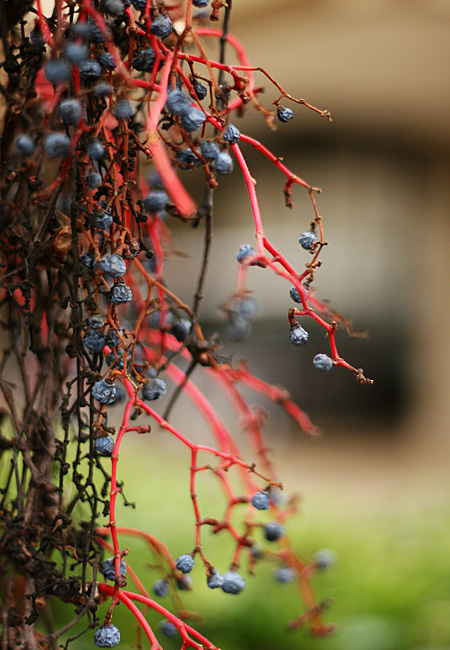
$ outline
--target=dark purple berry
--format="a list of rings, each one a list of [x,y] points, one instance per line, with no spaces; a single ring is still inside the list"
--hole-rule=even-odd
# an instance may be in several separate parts
[[[145,400],[149,401],[153,401],[163,396],[167,391],[167,387],[164,381],[158,378],[154,378],[145,384],[142,389],[142,395]]]
[[[81,103],[77,100],[68,98],[60,102],[59,107],[60,114],[62,119],[66,125],[72,125],[77,126],[80,122],[82,117],[83,111]]]
[[[166,620],[165,621],[161,621],[160,624],[161,632],[168,638],[173,638],[178,635],[178,631],[177,627],[171,622]]]
[[[311,231],[307,231],[302,234],[299,238],[299,242],[302,247],[306,250],[310,250],[313,245],[317,242],[317,237],[315,233]]]
[[[111,347],[119,347],[121,344],[121,340],[118,333],[114,329],[110,329],[107,335],[106,336],[106,344]],[[119,330],[121,336],[123,337],[123,330]]]
[[[15,147],[18,152],[24,156],[28,156],[34,153],[36,147],[32,139],[29,135],[25,134],[19,134],[16,138],[15,143]]]
[[[100,5],[100,9],[105,13],[115,16],[119,16],[124,13],[125,8],[123,2],[120,0],[101,0]]]
[[[99,59],[100,65],[108,71],[112,71],[116,69],[116,64],[113,55],[108,52],[104,52],[100,57]]]
[[[180,342],[184,342],[190,332],[192,325],[190,321],[186,319],[181,318],[176,321],[172,327],[171,334]]]
[[[103,348],[104,348],[105,344],[106,337],[97,330],[93,328],[88,336],[87,334],[84,338],[84,344],[86,348],[92,351],[97,352],[102,352]]]
[[[102,455],[107,456],[111,456],[112,454],[115,442],[113,438],[107,435],[108,436],[101,436],[95,440],[95,447],[97,452]],[[104,572],[102,567],[102,571]],[[114,569],[113,574],[114,576]]]
[[[298,290],[293,284],[290,289],[290,296],[293,301],[297,303],[301,303],[301,298]]]
[[[112,350],[106,357],[106,362],[108,366],[113,366],[122,371],[124,367],[124,354],[122,349],[118,348],[116,355]]]
[[[271,542],[276,541],[285,534],[285,528],[280,522],[276,521],[270,521],[264,528],[264,534],[266,539]]]
[[[223,582],[221,586],[222,590],[226,593],[236,595],[243,591],[246,585],[244,578],[236,571],[227,571],[223,576]]]
[[[268,510],[270,503],[270,497],[267,491],[259,491],[252,496],[251,502],[254,507],[259,510]]]
[[[131,301],[133,297],[131,289],[126,285],[122,282],[114,284],[108,295],[110,302],[115,305],[119,305],[127,303]]]
[[[290,109],[282,106],[278,106],[277,111],[277,116],[279,120],[280,121],[284,123],[289,122],[293,117],[293,111]]]
[[[86,83],[95,83],[101,77],[102,73],[100,64],[96,61],[91,59],[81,63],[79,67],[80,74],[80,78]]]
[[[132,59],[132,66],[135,70],[145,72],[152,72],[156,59],[156,54],[153,48],[150,47],[135,53]]]
[[[95,85],[92,89],[92,93],[102,99],[111,95],[112,95],[113,90],[111,85],[105,82],[100,82],[99,84]]]
[[[179,556],[176,560],[176,568],[180,571],[185,574],[190,573],[194,567],[194,559],[191,554],[184,554]]]
[[[200,82],[196,82],[194,86],[194,91],[196,96],[200,101],[204,99],[207,95],[208,91],[206,86]]]
[[[163,39],[170,35],[173,29],[172,21],[167,14],[159,14],[154,18],[150,28],[150,32],[159,39]]]
[[[110,648],[115,646],[120,643],[120,632],[118,628],[114,625],[110,624],[111,625],[105,625],[97,629],[94,635],[94,640],[95,644],[99,647],[103,647]]]
[[[315,369],[321,372],[328,372],[333,366],[333,361],[330,357],[325,354],[318,354],[313,358],[313,362]]]
[[[115,401],[116,393],[116,387],[114,383],[110,383],[105,380],[101,380],[96,382],[92,388],[92,394],[93,398],[103,404],[110,404]]]
[[[232,124],[230,123],[223,133],[222,138],[231,145],[233,145],[237,143],[240,139],[240,133],[239,129]]]

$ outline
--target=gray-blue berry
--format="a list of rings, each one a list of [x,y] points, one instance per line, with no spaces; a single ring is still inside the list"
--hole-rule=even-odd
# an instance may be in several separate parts
[[[119,347],[121,344],[121,340],[118,333],[115,329],[110,329],[107,334],[106,337],[106,344],[110,346],[111,347]],[[121,336],[123,337],[123,331],[121,328],[119,331]]]
[[[15,140],[15,147],[18,152],[23,155],[26,156],[33,154],[36,148],[35,143],[29,135],[25,134],[19,134]]]
[[[170,35],[173,29],[172,21],[167,14],[158,14],[153,20],[150,28],[150,32],[159,39],[163,39]]]
[[[247,317],[241,314],[236,312],[230,311],[227,315],[227,333],[230,338],[235,341],[243,341],[250,333],[251,329],[251,325]]]
[[[115,579],[115,557],[110,557],[103,562],[100,568],[106,579],[114,581]],[[120,575],[125,575],[127,570],[127,566],[124,560],[121,558],[120,565]]]
[[[54,85],[56,85],[68,81],[71,75],[71,66],[67,61],[63,60],[58,60],[54,59],[47,62],[44,69],[44,73],[46,78]]]
[[[252,317],[256,315],[258,311],[259,307],[258,301],[254,298],[250,297],[244,297],[238,302],[239,311],[243,316],[248,317]]]
[[[124,119],[128,119],[133,115],[134,111],[132,106],[129,100],[125,98],[118,100],[114,109],[114,114],[117,118]]]
[[[92,270],[98,266],[98,264],[95,259],[94,255],[90,252],[89,251],[80,256],[80,263],[87,268],[87,269]]]
[[[119,305],[127,303],[131,301],[133,297],[131,289],[126,285],[122,281],[113,285],[108,295],[110,302],[115,305]]]
[[[223,133],[222,138],[231,145],[233,145],[237,143],[240,139],[240,133],[239,129],[232,124],[230,123]]]
[[[290,567],[278,567],[274,572],[274,577],[278,582],[283,583],[287,583],[291,582],[296,578],[296,574],[295,570]]]
[[[164,578],[157,580],[153,585],[153,590],[156,596],[160,597],[164,597],[168,594],[170,587],[169,582],[165,579]]]
[[[277,116],[279,120],[280,121],[284,123],[289,122],[293,117],[293,112],[291,109],[281,106],[280,105],[277,109]]]
[[[290,296],[293,301],[297,303],[301,303],[301,299],[300,294],[297,288],[293,285],[292,285],[290,289]]]
[[[203,84],[201,82],[197,82],[194,86],[194,90],[195,94],[200,101],[204,99],[207,95],[207,87]]]
[[[333,366],[333,361],[330,357],[325,354],[317,354],[313,359],[313,363],[316,370],[320,372],[326,372],[330,371]]]
[[[178,630],[176,626],[171,622],[166,620],[167,621],[161,621],[160,624],[160,628],[162,633],[168,638],[173,638],[178,635]]]
[[[92,329],[90,333],[84,337],[84,343],[85,347],[92,351],[97,352],[101,352],[105,345],[105,336],[95,329]]]
[[[207,586],[211,589],[222,588],[224,580],[224,578],[215,568],[212,573],[207,578]]]
[[[181,125],[184,130],[189,133],[197,130],[203,125],[206,120],[206,115],[201,111],[195,107],[191,107],[190,111],[183,114],[181,118]]]
[[[181,554],[176,560],[176,568],[180,571],[185,574],[190,573],[194,567],[194,558],[189,554]]]
[[[113,55],[108,52],[105,52],[100,56],[99,61],[100,65],[108,71],[112,71],[116,69],[116,64]]]
[[[96,330],[102,328],[104,324],[104,318],[98,314],[94,314],[87,319],[88,324],[91,328]]]
[[[208,161],[215,161],[218,157],[220,152],[216,142],[208,140],[203,140],[200,144],[200,148],[202,156]]]
[[[95,190],[99,188],[102,182],[102,176],[97,172],[90,172],[86,177],[85,181],[86,185],[89,189]],[[101,228],[103,226],[96,226]]]
[[[314,565],[319,569],[326,569],[330,568],[334,566],[336,562],[336,554],[333,550],[329,549],[322,549],[317,551],[313,557]]]
[[[122,277],[125,274],[127,269],[125,261],[116,253],[103,257],[100,262],[100,271],[106,275],[116,278]]]
[[[95,447],[97,452],[102,455],[107,456],[111,456],[114,447],[115,441],[111,436],[107,435],[108,436],[101,436],[95,440]]]
[[[135,70],[143,72],[152,72],[156,59],[156,54],[153,48],[150,47],[136,52],[132,59],[132,66]]]
[[[259,510],[268,510],[270,503],[270,497],[267,491],[259,491],[252,496],[251,502],[254,507]]]
[[[44,143],[44,149],[47,154],[51,157],[56,158],[66,158],[70,154],[72,145],[70,137],[64,134],[60,133],[51,133],[46,136]]]
[[[218,173],[222,175],[227,175],[232,173],[233,169],[233,160],[231,156],[228,152],[220,152],[215,162],[215,168]]]
[[[144,200],[144,205],[145,209],[149,212],[158,212],[164,210],[169,198],[167,194],[164,190],[152,190],[146,197]]]
[[[143,386],[142,391],[143,398],[147,401],[153,401],[163,396],[167,391],[167,387],[165,383],[162,379],[156,378],[152,379]]]
[[[248,257],[256,255],[256,251],[255,250],[251,245],[247,244],[241,246],[237,254],[236,258],[239,263],[243,263]]]
[[[189,112],[192,107],[190,99],[179,89],[173,89],[168,92],[166,103],[166,107],[169,112],[174,115],[181,116]]]
[[[160,328],[161,324],[161,318],[162,318],[160,309],[150,313],[148,317],[148,323],[151,328],[156,329]],[[174,318],[172,312],[165,312],[165,327],[169,327],[173,324]]]
[[[197,7],[198,8],[203,8],[209,5],[209,0],[193,0],[193,6]]]
[[[223,583],[221,587],[224,592],[235,595],[243,591],[246,585],[244,578],[236,571],[227,571],[223,576]]]
[[[59,107],[60,114],[62,119],[66,125],[72,125],[77,126],[80,122],[82,117],[83,111],[81,103],[75,99],[70,98],[64,100],[60,102]]]
[[[194,151],[189,147],[182,149],[178,149],[176,153],[176,157],[179,162],[184,165],[189,165],[185,168],[191,169],[193,165],[194,166],[199,166],[200,162]]]
[[[112,95],[113,89],[111,85],[106,82],[101,82],[93,87],[91,92],[97,96],[102,99],[111,95]]]
[[[89,59],[89,60],[82,62],[79,67],[80,77],[85,83],[95,83],[101,77],[102,73],[101,67],[99,63],[95,60]]]
[[[106,362],[108,366],[113,366],[122,371],[124,367],[124,354],[122,349],[118,347],[116,355],[112,350],[106,357]]]
[[[89,50],[86,44],[82,43],[79,44],[75,42],[71,41],[66,44],[63,53],[65,58],[73,65],[78,65],[84,61],[88,59],[89,54]]]
[[[141,12],[145,10],[147,2],[147,0],[131,0],[131,2],[133,6],[136,10],[141,11]]]
[[[103,404],[110,404],[114,403],[116,396],[116,387],[114,383],[110,383],[103,379],[95,383],[92,388],[92,394],[93,398]]]
[[[177,584],[180,591],[187,591],[192,590],[193,586],[193,582],[190,576],[188,575],[183,575],[182,578],[178,578],[177,580]]]
[[[105,148],[98,139],[93,139],[95,140],[90,141],[87,147],[87,152],[92,160],[100,160],[104,157],[106,152]]]
[[[184,342],[186,339],[191,329],[192,325],[190,321],[186,319],[181,318],[176,321],[173,326],[171,330],[171,334],[180,342]]]
[[[302,234],[299,238],[299,242],[302,247],[306,250],[310,250],[313,245],[317,242],[317,237],[315,233],[311,231],[307,231]]]
[[[307,331],[298,324],[290,329],[289,337],[291,343],[297,346],[301,346],[305,344],[308,340],[309,335]]]
[[[270,521],[264,528],[264,534],[266,539],[271,542],[276,541],[285,534],[285,528],[280,522],[276,521]]]
[[[120,643],[120,631],[115,625],[111,624],[109,625],[105,625],[97,629],[94,635],[94,640],[95,644],[99,647],[103,647],[110,648],[115,646]]]
[[[106,230],[110,228],[113,222],[113,218],[110,212],[103,210],[95,215],[95,224],[94,222],[95,227],[104,230]]]
[[[101,0],[100,5],[100,9],[105,13],[115,16],[119,16],[124,13],[125,8],[124,3],[120,0]]]

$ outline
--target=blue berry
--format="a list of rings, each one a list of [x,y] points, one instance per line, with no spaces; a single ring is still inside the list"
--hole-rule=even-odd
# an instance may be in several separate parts
[[[177,579],[177,581],[178,587],[180,591],[188,591],[192,589],[193,587],[193,582],[190,576],[186,575],[184,575],[181,579]]]
[[[191,110],[191,101],[181,90],[177,89],[173,89],[168,92],[166,103],[166,107],[170,114],[181,116],[187,113]]]
[[[317,242],[317,237],[315,233],[311,231],[307,231],[302,234],[299,238],[299,242],[302,247],[306,250],[310,250],[313,245]]]
[[[326,569],[330,568],[334,566],[336,562],[336,555],[334,551],[330,549],[322,549],[317,551],[313,557],[314,563],[318,569]]]
[[[116,355],[112,350],[106,357],[106,362],[108,366],[113,366],[122,371],[124,367],[124,354],[122,349],[118,348]]]
[[[325,354],[318,354],[313,358],[313,362],[315,369],[321,372],[328,372],[333,366],[333,361],[330,357]]]
[[[290,329],[289,337],[292,344],[299,346],[306,344],[309,336],[308,332],[298,325],[296,325]]]
[[[292,285],[290,289],[290,296],[293,301],[297,303],[301,303],[301,299],[300,294],[297,288],[293,285]]]
[[[115,569],[114,565],[115,563],[115,559],[116,558],[112,557],[105,560],[101,565],[101,570],[107,580],[115,581]],[[125,575],[127,570],[127,566],[124,560],[121,558],[120,565],[120,575]]]
[[[217,172],[222,175],[227,175],[232,173],[233,169],[233,161],[231,155],[227,152],[220,152],[215,162],[215,168]]]
[[[83,111],[81,103],[77,100],[68,98],[60,102],[59,107],[61,117],[66,125],[72,125],[77,126],[80,122],[82,117]]]
[[[114,446],[115,442],[112,437],[107,435],[108,436],[103,436],[95,440],[95,447],[97,452],[102,455],[107,456],[111,456]]]
[[[88,154],[92,160],[96,160],[96,161],[100,160],[104,157],[106,152],[105,148],[97,138],[88,143],[87,150]]]
[[[270,503],[270,497],[267,491],[259,491],[252,496],[251,502],[254,507],[259,510],[268,510]]]
[[[111,85],[105,82],[100,82],[99,84],[95,85],[92,89],[92,93],[99,97],[103,99],[104,98],[109,96],[112,95],[113,90]]]
[[[122,282],[114,284],[108,295],[109,299],[112,304],[117,305],[124,304],[129,302],[133,299],[132,291],[129,287]]]
[[[166,620],[165,621],[161,621],[160,624],[161,632],[168,638],[173,638],[178,635],[178,630],[176,626],[171,622],[170,622]]]
[[[150,47],[135,53],[132,59],[132,66],[135,70],[145,72],[152,72],[156,59],[156,54],[153,48]]]
[[[248,320],[245,316],[239,313],[233,312],[229,312],[228,314],[227,331],[228,335],[232,340],[237,341],[242,341],[250,334],[251,328],[250,322]]]
[[[85,180],[86,186],[90,189],[95,190],[99,188],[102,182],[102,176],[97,172],[92,172],[87,175]],[[100,227],[102,226],[97,226]]]
[[[104,12],[115,16],[119,16],[123,13],[125,8],[123,2],[120,0],[101,0],[100,5],[100,9]]]
[[[193,0],[193,6],[197,7],[198,8],[202,8],[208,6],[209,2],[209,0]]]
[[[203,140],[200,145],[201,153],[204,158],[208,161],[215,161],[218,157],[220,152],[216,143],[216,142],[208,140]]]
[[[106,336],[106,344],[110,346],[111,347],[119,347],[121,344],[121,339],[119,338],[119,334],[114,329],[110,329],[107,335]],[[123,337],[123,330],[119,330],[121,336]]]
[[[51,157],[58,158],[66,158],[70,153],[72,144],[70,137],[66,135],[61,133],[56,133],[54,132],[47,135],[44,141],[44,149],[47,154]]]
[[[278,582],[283,583],[287,583],[291,582],[295,579],[296,575],[295,570],[290,567],[279,567],[274,572],[274,577]]]
[[[240,574],[235,571],[227,571],[223,576],[223,583],[221,587],[224,592],[227,593],[236,595],[243,591],[246,585],[244,578]]]
[[[110,404],[115,401],[116,393],[116,387],[114,383],[110,383],[105,380],[100,380],[93,385],[92,390],[92,394],[93,398],[103,404]]]
[[[224,578],[215,568],[207,579],[207,586],[211,589],[222,588],[224,580]]]
[[[56,85],[68,81],[71,75],[71,68],[68,62],[62,60],[58,60],[54,59],[47,62],[44,69],[44,73],[46,78],[54,85]]]
[[[91,316],[87,319],[87,321],[88,325],[93,329],[99,329],[103,327],[104,323],[104,318],[99,315],[95,314]]]
[[[184,342],[186,339],[191,329],[192,325],[190,321],[186,319],[181,318],[176,321],[173,326],[171,330],[171,334],[180,342]]]
[[[103,43],[105,40],[105,36],[95,20],[92,20],[92,22],[89,22],[89,30],[88,34],[87,39],[93,42],[99,43]],[[106,27],[108,34],[111,35],[110,28]]]
[[[178,149],[176,153],[176,157],[178,161],[184,165],[188,165],[190,169],[193,166],[197,166],[201,163],[198,158],[190,147],[183,149]]]
[[[78,65],[84,61],[88,59],[89,54],[89,50],[86,44],[81,43],[79,44],[75,42],[71,41],[66,44],[63,54],[65,58],[73,65]]]
[[[81,63],[79,67],[80,77],[85,83],[93,83],[97,81],[101,77],[102,73],[100,64],[96,61],[91,59]]]
[[[146,197],[143,201],[145,209],[149,212],[156,212],[164,210],[169,198],[167,194],[164,190],[152,190]]]
[[[15,147],[18,152],[23,155],[26,156],[30,155],[34,153],[36,147],[31,137],[26,134],[19,134],[16,138],[15,143]]]
[[[172,22],[167,14],[160,14],[154,18],[150,28],[150,32],[159,39],[163,39],[167,37],[172,32],[173,28]]]
[[[285,534],[285,528],[280,522],[276,521],[270,521],[264,528],[264,534],[267,541],[271,542],[276,541]]]
[[[84,22],[79,21],[72,26],[71,30],[74,37],[79,37],[85,40],[90,40],[91,36],[91,29],[92,25],[90,21]]]
[[[260,559],[263,555],[263,551],[262,547],[258,544],[254,544],[249,548],[252,557],[256,559]]]
[[[207,95],[207,87],[203,84],[201,82],[197,82],[194,86],[194,91],[196,96],[200,101],[204,99]]]
[[[30,33],[29,37],[32,44],[37,47],[41,47],[45,44],[44,43],[41,32],[40,31],[36,26]]]
[[[110,624],[111,625],[105,625],[97,629],[94,635],[94,640],[95,644],[99,647],[103,647],[110,648],[115,646],[120,643],[120,632],[118,628],[114,625]]]
[[[95,227],[104,230],[106,230],[110,228],[113,222],[113,218],[110,212],[103,210],[95,215]]]
[[[277,111],[277,116],[279,120],[280,121],[284,123],[289,122],[293,117],[293,111],[290,109],[282,106],[278,106]]]
[[[246,317],[251,317],[255,316],[258,311],[259,307],[257,300],[251,297],[244,297],[238,302],[239,310],[240,314]]]
[[[191,107],[189,111],[183,114],[181,118],[181,125],[184,130],[189,133],[197,130],[203,125],[206,120],[206,115],[201,111],[195,107]]]
[[[148,401],[153,401],[163,396],[167,391],[167,387],[164,381],[158,378],[152,379],[143,386],[142,391],[143,398]]]
[[[107,71],[111,71],[115,70],[116,66],[113,55],[108,52],[104,52],[100,57],[99,61],[101,66],[107,70]]]
[[[231,145],[233,145],[237,143],[240,139],[240,133],[239,129],[232,124],[230,123],[222,135],[222,138]]]
[[[105,345],[105,336],[95,329],[92,329],[89,335],[84,336],[84,344],[86,348],[95,352],[102,352]]]
[[[149,313],[148,320],[148,324],[152,329],[156,329],[160,328],[161,324],[161,314],[160,310],[156,310],[150,314]],[[173,316],[172,312],[165,312],[165,326],[170,327],[173,323]]]
[[[122,277],[126,272],[127,269],[125,261],[118,254],[114,253],[114,254],[103,257],[100,262],[100,268],[101,272],[111,277],[116,278]]]
[[[189,554],[181,554],[176,560],[176,568],[180,571],[185,574],[190,573],[194,567],[194,558]]]
[[[124,119],[128,119],[133,115],[134,111],[132,106],[129,100],[125,98],[118,100],[114,109],[114,114],[117,118]]]
[[[88,251],[84,254],[80,256],[80,263],[84,266],[90,270],[91,270],[97,267],[98,263],[96,262],[95,258],[92,253]]]
[[[165,579],[164,578],[157,580],[153,585],[153,590],[156,596],[160,597],[164,597],[168,594],[170,587],[169,582]]]
[[[131,2],[134,8],[139,11],[144,11],[146,7],[147,0],[131,0]]]
[[[246,244],[241,246],[237,254],[236,258],[239,263],[243,263],[248,257],[256,255],[256,252],[252,246],[248,244]]]

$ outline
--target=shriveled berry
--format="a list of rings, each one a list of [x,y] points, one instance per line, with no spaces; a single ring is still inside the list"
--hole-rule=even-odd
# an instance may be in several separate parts
[[[115,401],[116,393],[116,387],[114,383],[110,383],[103,379],[95,383],[92,388],[92,394],[93,398],[103,404],[110,404]]]
[[[166,107],[169,112],[174,115],[182,116],[190,111],[192,107],[190,99],[179,89],[173,89],[168,92],[166,103]]]
[[[290,567],[278,567],[274,572],[274,577],[278,582],[283,583],[287,583],[291,582],[295,579],[296,575],[295,570]]]
[[[268,510],[270,503],[270,497],[267,491],[259,491],[252,496],[251,502],[254,507],[259,510]]]
[[[47,135],[44,141],[44,149],[47,154],[51,157],[56,158],[66,158],[70,153],[72,144],[70,137],[66,135],[61,133],[56,133],[54,132]]]
[[[108,71],[112,71],[116,69],[116,64],[113,55],[108,52],[105,52],[100,56],[99,61],[100,65]]]
[[[123,276],[126,272],[126,264],[122,257],[115,253],[114,254],[103,257],[100,262],[100,268],[101,272],[105,274],[114,278],[118,278]]]
[[[118,348],[115,354],[112,350],[106,357],[106,362],[108,366],[113,366],[120,370],[124,369],[124,354],[122,349]]]
[[[333,366],[333,361],[330,357],[325,354],[318,354],[313,358],[313,362],[315,369],[321,372],[328,372]]]
[[[88,143],[87,150],[88,154],[92,160],[100,160],[104,157],[106,152],[105,148],[97,138]]]
[[[156,54],[153,48],[150,47],[136,52],[132,59],[132,66],[135,70],[145,72],[152,72],[156,59]]]
[[[180,571],[185,574],[190,573],[194,567],[194,559],[191,554],[181,554],[176,560],[176,568]]]
[[[167,194],[164,190],[152,190],[146,197],[144,200],[144,205],[145,209],[149,212],[156,212],[164,210],[169,198]]]
[[[334,566],[336,562],[336,554],[333,550],[329,549],[322,549],[317,551],[313,557],[313,561],[315,565],[318,569],[322,569],[322,570],[330,568]]]
[[[293,285],[292,285],[290,289],[290,296],[293,301],[297,303],[301,303],[301,299],[300,294],[297,288]]]
[[[193,582],[190,576],[189,575],[185,575],[181,578],[177,579],[177,584],[180,591],[188,591],[192,589],[193,587]]]
[[[96,268],[98,264],[95,259],[94,255],[90,252],[89,251],[84,254],[80,256],[80,263],[84,266],[90,270]]]
[[[131,2],[133,6],[136,10],[141,11],[141,12],[145,10],[147,2],[147,0],[131,0]]]
[[[110,557],[103,562],[100,567],[103,574],[107,580],[115,580],[115,566],[114,568],[115,561],[115,557]],[[127,565],[123,559],[121,559],[120,564],[120,575],[125,575],[127,570]]]
[[[203,140],[200,145],[201,155],[208,161],[212,161],[216,160],[220,152],[216,142],[208,140]]]
[[[239,263],[243,263],[248,257],[256,255],[256,251],[255,250],[251,245],[247,244],[241,246],[237,254],[236,258]]]
[[[110,228],[113,222],[113,217],[109,211],[103,210],[95,215],[95,227],[100,228],[98,229],[106,230]]]
[[[220,152],[215,162],[215,168],[217,172],[222,175],[227,175],[232,173],[233,169],[233,161],[231,155],[227,152]]]
[[[95,352],[101,352],[105,345],[105,339],[106,337],[97,330],[93,329],[89,334],[84,337],[84,344],[86,348]]]
[[[111,624],[109,625],[105,625],[97,629],[94,635],[94,640],[95,644],[99,647],[103,647],[110,648],[115,646],[120,643],[120,631],[115,625]]]
[[[181,148],[177,150],[176,155],[177,160],[184,165],[189,165],[185,168],[191,169],[193,166],[197,166],[201,163],[198,158],[190,147],[182,149]]]
[[[297,346],[305,345],[308,340],[309,335],[308,332],[298,325],[296,325],[290,329],[290,335],[289,333],[290,342]]]
[[[90,172],[86,177],[85,181],[86,185],[89,189],[95,190],[99,188],[102,182],[102,176],[97,172]]]
[[[87,319],[87,321],[88,325],[93,329],[100,329],[104,324],[104,318],[99,315],[95,314],[91,316]]]
[[[207,95],[207,87],[203,84],[201,82],[197,82],[194,86],[194,91],[196,96],[200,101],[204,99]]]
[[[232,124],[230,123],[223,133],[222,138],[231,145],[233,145],[237,143],[240,139],[240,133],[239,129]]]
[[[197,7],[198,8],[202,8],[208,6],[209,2],[209,0],[193,0],[193,6]]]
[[[95,83],[101,77],[102,73],[100,64],[96,61],[91,59],[81,63],[79,67],[80,77],[85,83]]]
[[[160,597],[164,597],[168,594],[170,587],[169,582],[165,579],[164,578],[157,580],[153,585],[153,590],[156,596]]]
[[[109,456],[113,453],[114,445],[114,439],[110,436],[102,436],[101,438],[97,438],[95,442],[95,448],[97,452],[103,456]],[[114,570],[113,573],[114,575]]]
[[[172,21],[167,14],[158,14],[153,20],[150,28],[150,32],[159,39],[163,39],[170,35],[173,29]]]
[[[128,119],[133,115],[134,111],[132,106],[129,100],[125,98],[118,100],[114,109],[114,114],[117,118],[124,119]]]
[[[115,329],[110,329],[107,334],[106,337],[106,344],[110,346],[111,347],[119,347],[121,344],[121,340],[118,333]],[[121,336],[123,337],[123,331],[121,328],[119,331]]]
[[[207,586],[211,589],[221,588],[223,586],[224,578],[215,568],[212,573],[207,578]]]
[[[142,391],[143,398],[148,401],[153,401],[163,396],[167,391],[167,387],[164,381],[158,378],[152,379],[143,386]]]
[[[121,282],[115,284],[111,289],[108,295],[109,299],[112,304],[118,305],[127,303],[131,301],[133,296],[132,291],[127,285]]]
[[[264,528],[264,534],[266,539],[271,542],[276,541],[285,534],[285,528],[280,522],[276,521],[270,521]]]
[[[102,99],[111,95],[112,95],[113,89],[111,85],[105,82],[100,82],[99,84],[95,85],[92,89],[92,93]]]
[[[278,106],[277,111],[277,116],[279,120],[280,121],[284,123],[289,122],[293,117],[293,111],[290,109],[282,106]]]
[[[317,237],[315,233],[311,231],[307,231],[302,234],[299,238],[299,242],[302,247],[306,250],[310,250],[313,245],[317,242]]]
[[[168,638],[173,638],[178,635],[178,631],[177,627],[171,622],[166,620],[160,622],[160,628],[162,633]]]
[[[201,111],[195,107],[191,107],[189,111],[183,114],[181,120],[181,125],[184,130],[189,133],[197,130],[203,125],[206,120],[206,115]]]
[[[82,105],[78,100],[69,98],[64,100],[60,102],[59,109],[61,117],[66,125],[78,125],[81,120],[83,112]]]
[[[221,587],[224,592],[235,595],[243,591],[246,585],[244,578],[236,571],[227,571],[223,576],[223,583]]]
[[[190,321],[186,319],[181,318],[176,321],[172,327],[171,334],[180,342],[184,342],[186,339],[191,329],[192,325]]]
[[[65,58],[73,65],[78,65],[84,61],[88,59],[89,54],[89,50],[85,43],[78,43],[71,41],[65,45],[63,53]]]
[[[23,155],[26,156],[30,155],[34,153],[36,147],[34,142],[30,136],[26,134],[19,134],[15,140],[15,147],[18,152]]]
[[[45,64],[44,73],[46,78],[54,85],[56,85],[68,81],[71,75],[71,67],[67,61],[63,60],[52,59]]]

